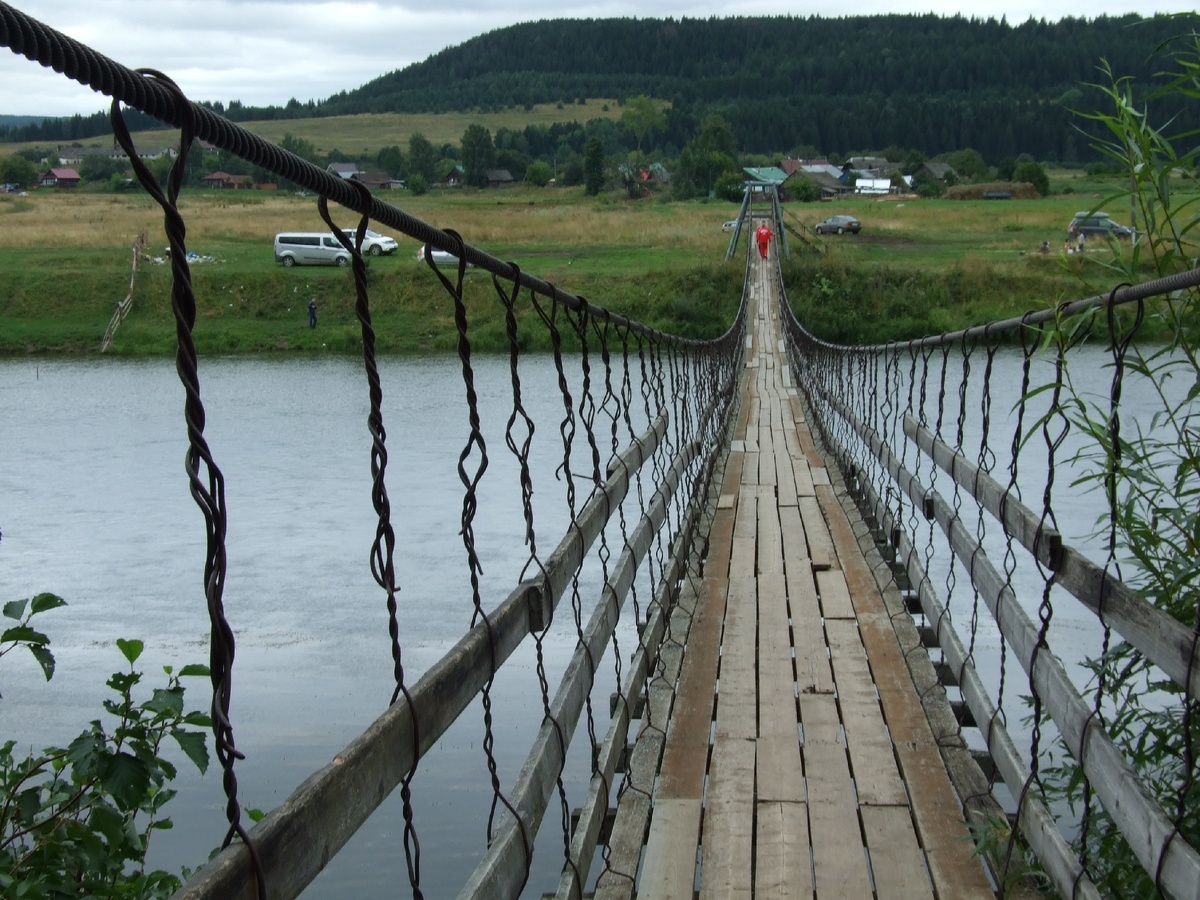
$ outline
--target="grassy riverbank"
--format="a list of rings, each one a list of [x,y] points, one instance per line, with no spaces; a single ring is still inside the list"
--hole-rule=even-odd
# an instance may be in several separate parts
[[[1110,288],[1114,279],[1104,267],[1108,248],[1063,258],[1059,249],[1071,214],[1099,202],[1101,185],[1082,191],[1037,201],[847,201],[834,204],[786,204],[786,221],[800,232],[833,212],[851,212],[864,222],[862,235],[818,239],[789,232],[793,261],[785,271],[793,304],[816,333],[836,340],[877,340],[918,335],[1008,316]],[[726,327],[741,295],[742,260],[724,261],[729,235],[719,228],[738,208],[728,203],[670,203],[585,197],[580,190],[519,188],[497,191],[435,191],[417,198],[399,191],[391,201],[432,225],[459,230],[467,241],[573,293],[657,327],[695,337],[714,337]],[[196,191],[182,196],[188,248],[202,257],[191,269],[198,304],[197,345],[203,353],[274,352],[353,352],[360,344],[352,281],[347,271],[305,267],[285,270],[273,261],[272,236],[279,230],[324,230],[313,199],[285,194]],[[0,198],[0,353],[95,353],[115,305],[129,289],[132,242],[145,231],[153,257],[163,259],[162,214],[145,195],[42,192]],[[449,351],[455,343],[452,303],[432,272],[415,260],[416,241],[399,234],[397,254],[370,260],[371,304],[381,352]],[[145,262],[135,285],[133,313],[121,327],[109,352],[124,355],[166,354],[173,351],[174,327],[169,308],[169,265]],[[470,272],[466,291],[474,345],[482,351],[503,348],[503,319],[489,273]],[[547,345],[527,296],[521,300],[523,344],[535,349]],[[318,329],[309,329],[304,307],[315,296],[321,312]],[[1043,240],[1051,241],[1051,254],[1036,253]],[[348,213],[338,219],[352,227],[355,215]]]

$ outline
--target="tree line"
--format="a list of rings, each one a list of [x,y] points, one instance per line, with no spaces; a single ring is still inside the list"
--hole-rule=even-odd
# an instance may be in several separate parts
[[[1169,16],[1031,19],[1014,26],[1006,21],[927,14],[826,18],[793,16],[692,19],[553,20],[519,24],[490,32],[323,101],[292,99],[280,107],[251,107],[235,101],[204,104],[234,121],[292,119],[374,112],[418,113],[506,109],[552,102],[575,107],[588,97],[652,96],[670,104],[667,120],[649,149],[673,158],[693,139],[708,114],[719,113],[730,125],[742,153],[770,153],[802,144],[845,155],[870,147],[902,146],[930,155],[972,146],[993,163],[1022,152],[1044,160],[1071,162],[1096,159],[1101,125],[1072,113],[1093,108],[1102,61],[1137,87],[1151,83],[1156,49],[1179,30],[1178,19]],[[108,133],[107,115],[99,114],[0,128],[0,140],[64,142]],[[1183,133],[1200,127],[1200,111],[1173,94],[1159,100],[1157,113]]]

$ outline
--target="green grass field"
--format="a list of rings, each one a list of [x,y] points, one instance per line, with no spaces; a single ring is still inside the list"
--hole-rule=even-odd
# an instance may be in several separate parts
[[[616,99],[592,99],[581,105],[541,104],[528,109],[514,108],[493,112],[476,111],[420,114],[381,113],[319,118],[238,122],[241,127],[267,140],[278,144],[287,133],[309,141],[321,155],[336,150],[351,156],[359,154],[370,160],[385,146],[400,146],[406,153],[410,135],[420,133],[436,147],[446,143],[458,145],[469,124],[480,124],[494,134],[500,128],[520,130],[529,125],[549,126],[558,123],[576,122],[581,125],[593,119],[619,120],[622,110]],[[161,146],[179,142],[178,132],[170,129],[133,132],[133,141],[140,146]],[[82,146],[112,146],[112,137],[97,137],[79,141]],[[0,144],[0,154],[36,146],[44,148],[43,144]]]
[[[855,198],[833,203],[784,204],[792,261],[786,268],[789,292],[816,332],[845,340],[879,340],[971,325],[1107,290],[1118,280],[1106,266],[1114,249],[1095,245],[1084,255],[1061,253],[1067,223],[1075,212],[1099,204],[1111,186],[1058,173],[1056,178],[1072,192],[1030,201],[965,201]],[[434,226],[458,230],[468,242],[560,288],[661,328],[695,336],[715,336],[725,328],[741,294],[742,248],[731,262],[724,261],[730,235],[720,227],[739,207],[723,202],[628,201],[614,196],[586,197],[581,189],[517,187],[494,190],[437,189],[417,198],[400,190],[382,198]],[[314,199],[285,193],[187,190],[181,199],[189,250],[207,258],[192,267],[199,309],[196,341],[207,352],[354,350],[360,340],[351,278],[343,270],[303,267],[287,270],[273,262],[272,235],[281,230],[324,230]],[[115,304],[128,292],[134,236],[144,231],[152,257],[162,260],[166,244],[159,208],[143,194],[36,191],[25,197],[0,195],[0,322],[0,353],[95,351]],[[453,308],[435,276],[415,260],[417,241],[377,224],[401,243],[395,256],[371,259],[370,282],[381,351],[405,353],[453,347]],[[120,330],[111,351],[123,354],[170,353],[174,342],[166,264],[148,262],[137,279],[134,314]],[[474,270],[467,276],[473,335],[482,350],[502,347],[502,321],[489,274]],[[816,238],[809,229],[823,217],[848,212],[863,221],[862,234]],[[302,310],[310,295],[322,306],[321,328],[309,331]],[[529,347],[544,345],[528,306],[521,338]],[[347,228],[357,222],[349,211],[336,219]],[[1122,209],[1105,207],[1120,221]],[[1051,253],[1037,252],[1047,240]]]

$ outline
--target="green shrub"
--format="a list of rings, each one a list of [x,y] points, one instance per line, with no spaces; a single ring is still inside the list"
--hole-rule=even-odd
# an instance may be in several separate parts
[[[164,667],[166,686],[152,690],[149,699],[134,699],[143,674],[132,668],[144,649],[141,640],[117,640],[117,645],[130,668],[113,674],[106,683],[116,696],[104,702],[105,717],[96,719],[66,747],[52,747],[21,754],[14,739],[0,745],[0,894],[8,898],[116,897],[125,898],[166,898],[181,886],[181,877],[162,871],[146,871],[145,859],[153,832],[173,825],[163,813],[176,792],[167,788],[178,772],[164,753],[166,738],[172,738],[202,773],[209,761],[205,730],[212,725],[207,714],[185,711],[183,677],[209,675],[207,666]],[[3,605],[3,616],[16,622],[0,635],[0,657],[20,647],[28,649],[50,681],[55,668],[49,637],[29,624],[35,615],[67,605],[60,597],[47,593]]]

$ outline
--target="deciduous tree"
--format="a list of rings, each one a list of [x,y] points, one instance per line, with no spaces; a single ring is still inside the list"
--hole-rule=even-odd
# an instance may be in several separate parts
[[[468,186],[485,187],[488,182],[488,170],[494,167],[495,147],[489,130],[478,124],[472,124],[467,127],[462,139],[462,163],[464,170],[464,181]]]

